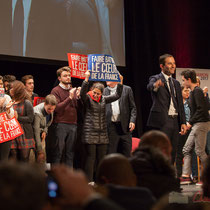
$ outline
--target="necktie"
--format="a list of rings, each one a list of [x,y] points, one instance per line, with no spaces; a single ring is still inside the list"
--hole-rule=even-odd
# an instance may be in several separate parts
[[[13,37],[12,44],[13,42],[13,53],[16,55],[23,55],[23,44],[24,26],[24,11],[23,4],[22,0],[17,0],[17,1],[14,12],[13,23],[12,35]]]
[[[177,103],[175,95],[174,85],[172,83],[172,79],[170,76],[168,80],[169,82],[170,91],[172,99],[172,100],[174,104],[174,107],[177,111]]]

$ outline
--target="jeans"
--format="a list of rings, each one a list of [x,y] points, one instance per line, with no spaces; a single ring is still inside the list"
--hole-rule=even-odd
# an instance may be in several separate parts
[[[187,134],[183,135],[181,135],[179,134],[177,149],[176,163],[177,177],[181,177],[182,173],[183,157],[184,157],[182,151],[187,139],[189,135],[189,131]]]
[[[210,155],[210,130],[207,134],[207,138],[206,147],[206,151],[207,155]]]
[[[198,122],[193,125],[191,131],[187,140],[184,146],[183,150],[184,158],[183,175],[190,175],[191,173],[191,165],[192,153],[195,146],[195,152],[197,156],[199,156],[200,159],[202,164],[204,165],[206,157],[207,157],[205,150],[206,144],[206,135],[210,128],[210,122]]]

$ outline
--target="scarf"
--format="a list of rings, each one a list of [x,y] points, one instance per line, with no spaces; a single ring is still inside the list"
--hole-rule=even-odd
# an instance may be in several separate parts
[[[97,101],[93,96],[93,92],[91,91],[90,91],[87,93],[91,98],[91,99],[99,103],[99,102],[101,98],[101,95],[98,99]]]

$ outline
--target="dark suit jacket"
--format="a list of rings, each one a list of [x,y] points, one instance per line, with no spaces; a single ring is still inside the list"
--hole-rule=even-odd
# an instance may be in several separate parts
[[[149,79],[149,84],[147,85],[147,89],[152,92],[151,93],[153,102],[147,123],[148,126],[157,128],[161,128],[165,123],[168,116],[168,112],[170,104],[171,97],[170,94],[165,78],[161,72],[160,74],[152,76]],[[176,98],[178,106],[178,111],[177,109],[178,114],[179,124],[184,124],[186,123],[182,96],[180,84],[178,81],[173,78],[172,77],[174,85],[176,94]],[[154,83],[160,79],[161,79],[164,84],[164,86],[159,88],[156,93],[154,90]]]
[[[32,0],[29,17],[26,44],[26,57],[47,58],[62,60],[67,60],[67,53],[79,53],[83,51],[85,53],[100,53],[101,47],[99,46],[101,42],[101,37],[99,25],[97,17],[97,12],[93,3],[92,0],[83,1],[73,0]],[[12,50],[12,0],[2,0],[0,3],[0,27],[1,31],[0,36],[0,54],[6,54],[13,55]],[[93,44],[97,42],[98,48]]]
[[[129,123],[131,122],[135,123],[137,114],[136,106],[135,103],[132,89],[129,86],[123,85],[123,90],[120,100],[119,98],[120,116],[120,120],[123,132],[126,133],[130,132],[129,131]],[[108,127],[111,122],[112,111],[111,104],[107,104],[106,107],[106,114]],[[104,95],[110,95],[110,90],[106,87],[104,91]]]

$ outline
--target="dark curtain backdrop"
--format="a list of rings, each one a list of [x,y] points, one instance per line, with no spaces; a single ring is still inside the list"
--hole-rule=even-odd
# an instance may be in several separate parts
[[[126,59],[127,64],[126,68],[129,73],[129,83],[133,88],[138,109],[137,131],[139,136],[147,130],[146,124],[150,108],[152,103],[150,95],[146,88],[150,76],[160,72],[158,61],[159,56],[165,53],[168,53],[174,55],[178,67],[210,68],[210,55],[209,51],[210,47],[210,1],[184,0],[125,0],[126,40]]]
[[[126,67],[119,67],[119,71],[124,75],[124,83],[132,87],[135,97],[136,104],[138,109],[138,113],[137,126],[133,135],[138,137],[147,130],[146,123],[151,105],[150,93],[145,89],[148,82],[149,76],[160,72],[158,61],[158,57],[162,54],[167,53],[174,55],[178,67],[210,68],[210,55],[209,51],[210,47],[210,0],[196,0],[124,0],[125,4],[125,30],[126,52]],[[34,75],[35,81],[35,91],[41,96],[47,95],[51,90],[56,79],[56,70],[63,65],[68,65],[67,62],[63,62],[31,59],[24,59],[16,57],[0,56],[0,75],[11,74],[15,74],[19,80],[24,74],[30,74]],[[81,84],[81,80],[73,79],[73,85],[78,86]]]

